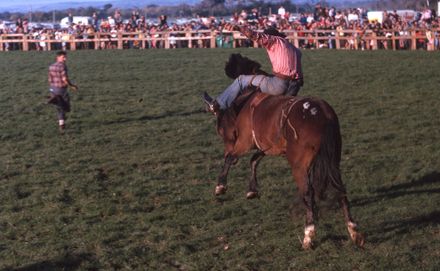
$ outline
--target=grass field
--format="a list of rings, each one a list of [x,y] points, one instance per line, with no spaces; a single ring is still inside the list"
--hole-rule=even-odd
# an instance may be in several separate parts
[[[247,201],[245,196],[249,174],[249,156],[243,157],[230,174],[228,194],[218,199],[213,196],[216,177],[222,163],[222,142],[215,133],[213,116],[204,113],[200,95],[205,89],[215,96],[231,82],[223,73],[223,66],[230,53],[239,52],[262,63],[265,69],[270,70],[265,52],[259,49],[187,50],[113,51],[85,51],[69,52],[68,64],[71,77],[80,87],[79,92],[71,95],[72,107],[65,136],[58,135],[55,109],[43,103],[47,92],[47,67],[54,59],[54,53],[12,52],[0,54],[0,270],[440,270],[440,75],[440,53],[423,52],[392,52],[304,51],[303,61],[306,84],[299,94],[318,96],[327,100],[339,114],[343,139],[342,173],[352,204],[352,213],[367,236],[365,249],[356,248],[350,241],[343,222],[342,213],[335,207],[321,208],[315,250],[303,251],[298,238],[303,236],[304,218],[287,162],[281,157],[267,157],[260,163],[259,174],[261,199]]]

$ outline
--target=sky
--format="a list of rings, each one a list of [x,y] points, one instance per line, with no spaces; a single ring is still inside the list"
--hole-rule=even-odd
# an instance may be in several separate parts
[[[115,3],[129,3],[133,6],[137,6],[138,3],[142,5],[147,4],[170,4],[183,3],[194,4],[203,0],[0,0],[0,11],[7,11],[40,10],[45,10],[53,8],[57,9],[69,7],[76,7],[83,6],[79,4],[84,2],[84,6],[98,6],[110,3],[114,4]],[[303,2],[309,0],[292,0],[295,2]],[[341,2],[346,0],[331,0],[331,2]],[[349,1],[362,1],[360,0],[348,0]],[[275,3],[281,0],[273,0]]]
[[[75,2],[79,3],[84,2],[102,2],[102,0],[0,0],[0,6],[3,7],[13,6],[24,5],[31,5],[50,4],[64,2]]]

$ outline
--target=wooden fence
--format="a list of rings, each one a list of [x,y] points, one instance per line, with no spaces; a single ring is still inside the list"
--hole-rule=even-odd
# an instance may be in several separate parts
[[[140,49],[155,48],[208,48],[249,46],[258,47],[257,42],[251,42],[239,32],[224,32],[204,30],[200,31],[173,31],[150,33],[136,32],[98,33],[74,35],[64,34],[56,38],[52,35],[33,36],[32,34],[0,34],[0,51],[15,50],[56,50],[63,49],[67,50],[88,49],[117,49],[136,48]],[[295,46],[305,48],[322,48],[364,50],[390,49],[395,50],[400,49],[415,50],[419,49],[438,50],[438,34],[440,29],[415,29],[403,32],[393,31],[383,32],[379,35],[371,30],[364,31],[348,30],[317,30],[285,31],[286,36]]]

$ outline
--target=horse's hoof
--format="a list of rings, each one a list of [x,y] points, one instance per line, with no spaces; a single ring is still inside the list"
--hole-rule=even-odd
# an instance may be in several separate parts
[[[363,247],[365,243],[365,238],[363,234],[359,233],[355,233],[355,235],[354,233],[352,237],[351,235],[353,241],[358,247],[363,248]]]
[[[364,246],[365,240],[364,235],[356,230],[357,229],[357,225],[353,223],[349,223],[348,225],[348,229],[350,236],[353,241],[357,246],[362,248]]]
[[[311,240],[307,241],[308,240],[304,240],[304,242],[302,244],[302,248],[305,250],[309,250],[313,249],[313,244]]]
[[[247,191],[246,198],[249,199],[253,199],[259,197],[259,196],[258,192],[250,191],[248,193]]]
[[[218,196],[224,194],[225,194],[225,193],[227,189],[228,188],[224,185],[217,185],[215,189],[215,195]]]

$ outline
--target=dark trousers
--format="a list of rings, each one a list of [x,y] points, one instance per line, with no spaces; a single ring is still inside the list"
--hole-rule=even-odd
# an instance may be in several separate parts
[[[65,120],[66,118],[66,113],[71,111],[70,110],[70,99],[66,88],[51,88],[50,94],[49,103],[55,105],[57,110],[57,114],[58,120]]]

